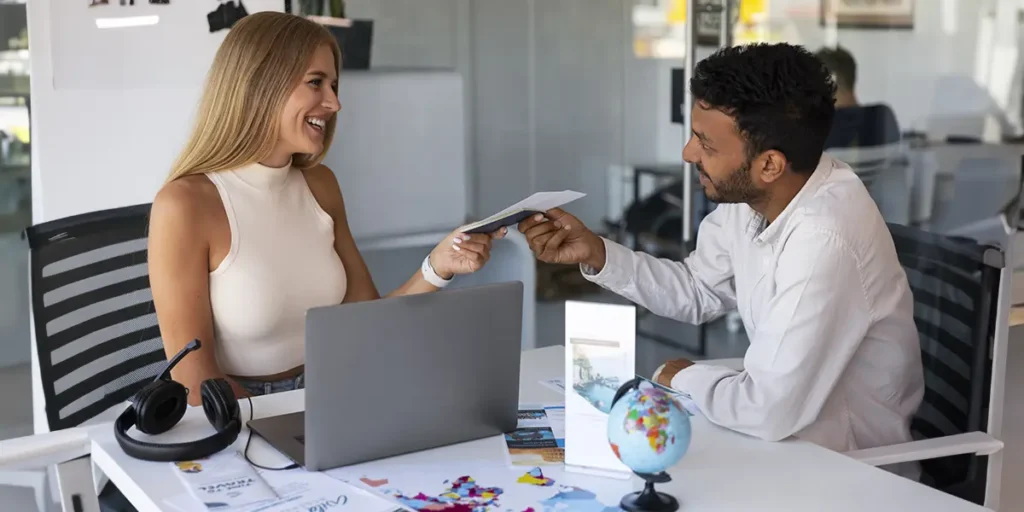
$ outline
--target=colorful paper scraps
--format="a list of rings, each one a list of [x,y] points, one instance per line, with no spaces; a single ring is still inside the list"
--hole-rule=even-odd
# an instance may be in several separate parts
[[[527,472],[518,479],[517,482],[525,484],[546,487],[551,486],[556,482],[552,479],[544,476],[541,468],[535,467]]]
[[[462,476],[455,480],[445,482],[449,489],[437,496],[429,496],[421,492],[411,496],[406,495],[399,491],[391,492],[392,496],[406,506],[418,511],[471,512],[479,512],[488,510],[488,507],[495,505],[503,490],[497,487],[479,487],[471,476]]]

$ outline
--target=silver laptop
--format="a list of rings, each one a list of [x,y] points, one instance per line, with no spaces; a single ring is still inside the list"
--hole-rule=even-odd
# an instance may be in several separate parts
[[[306,315],[305,411],[249,421],[250,429],[306,470],[317,471],[498,435],[516,429],[519,393],[523,287],[519,281],[310,309]]]

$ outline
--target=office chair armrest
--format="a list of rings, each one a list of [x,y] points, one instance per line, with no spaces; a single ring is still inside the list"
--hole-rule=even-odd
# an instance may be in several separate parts
[[[990,455],[1003,449],[1004,443],[983,432],[971,432],[955,435],[909,442],[895,445],[845,452],[845,455],[872,466],[881,466],[899,463],[924,460],[963,454]]]
[[[27,469],[37,469],[75,459],[89,454],[91,445],[89,430],[85,428],[73,428],[58,431],[4,440],[0,442],[0,469],[6,470]]]
[[[697,361],[702,364],[725,367],[737,371],[743,371],[743,358],[724,358],[722,359],[713,359]]]

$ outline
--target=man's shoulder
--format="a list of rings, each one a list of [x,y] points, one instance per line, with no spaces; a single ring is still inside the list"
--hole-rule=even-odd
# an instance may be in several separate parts
[[[838,161],[822,184],[817,188],[812,196],[803,201],[795,215],[794,230],[812,230],[828,232],[855,246],[870,244],[882,233],[887,233],[886,225],[878,206],[859,177],[846,165]]]

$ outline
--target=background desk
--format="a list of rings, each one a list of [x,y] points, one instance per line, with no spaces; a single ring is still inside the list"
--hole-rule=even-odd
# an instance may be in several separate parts
[[[873,512],[918,510],[959,512],[985,509],[806,442],[794,441],[771,443],[758,440],[716,427],[697,416],[693,423],[693,440],[688,454],[671,472],[674,481],[659,488],[675,495],[688,511],[719,510],[839,511]],[[167,510],[164,500],[185,492],[168,464],[139,461],[125,456],[114,440],[112,426],[92,430],[92,460],[122,491],[141,512]],[[556,377],[563,375],[564,348],[557,346],[523,352],[519,400],[525,403],[561,402],[564,397],[538,383],[540,379]],[[392,458],[385,463],[405,466],[433,464],[448,461],[468,461],[474,464],[505,465],[504,440],[499,436]],[[132,436],[163,442],[181,441],[207,435],[213,432],[199,407],[189,409],[180,425],[157,439],[130,430]],[[256,418],[303,410],[304,391],[300,390],[255,398],[252,402]],[[249,453],[252,460],[264,465],[283,465],[286,459],[255,437]],[[545,474],[556,479],[571,478],[558,468],[545,468]],[[609,485],[621,485],[638,489],[642,487],[640,480],[634,477],[628,485],[609,480]],[[244,429],[234,447],[242,449],[249,431]],[[248,401],[242,400],[242,414],[248,419]]]

